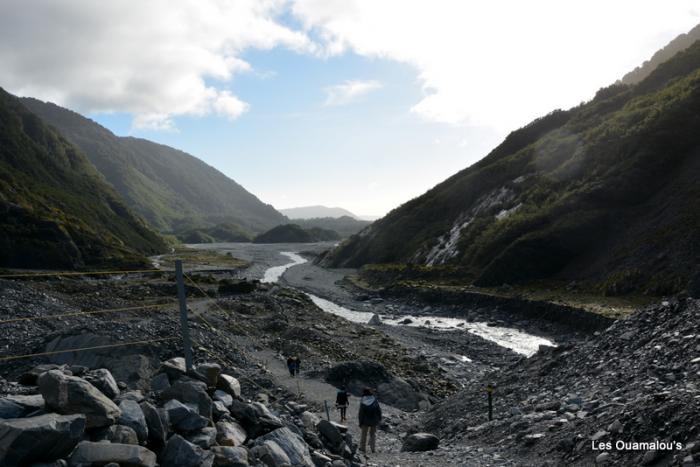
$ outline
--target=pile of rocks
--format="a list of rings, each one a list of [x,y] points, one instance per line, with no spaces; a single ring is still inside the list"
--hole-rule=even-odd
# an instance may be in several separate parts
[[[272,405],[263,393],[253,402],[242,397],[239,380],[223,372],[219,364],[203,363],[190,372],[186,371],[184,359],[174,358],[162,363],[160,370],[151,378],[148,390],[129,390],[124,382],[117,382],[108,370],[62,365],[41,365],[24,374],[20,380],[33,394],[11,395],[0,398],[0,466],[108,466],[152,467],[158,465],[178,467],[201,466],[241,467],[252,466],[298,466],[319,467],[354,465],[359,460],[355,455],[356,447],[346,427],[321,420],[304,405],[292,402]]]
[[[583,344],[543,349],[530,359],[493,373],[481,381],[473,381],[457,395],[434,408],[427,418],[427,426],[453,442],[490,445],[496,442],[527,464],[548,465],[695,465],[700,458],[700,334],[700,300],[679,299],[666,301],[639,311],[628,319],[618,321]],[[487,420],[487,383],[493,385],[494,421]]]

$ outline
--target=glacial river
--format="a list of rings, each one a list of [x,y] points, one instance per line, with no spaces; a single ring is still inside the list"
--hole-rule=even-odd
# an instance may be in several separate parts
[[[438,316],[424,316],[404,315],[398,316],[378,315],[384,324],[395,326],[425,327],[447,332],[461,330],[467,331],[527,357],[532,356],[538,349],[540,345],[555,346],[554,342],[545,338],[529,334],[514,328],[491,326],[484,322],[472,322],[459,318],[450,318]],[[367,324],[374,314],[370,312],[353,310],[312,294],[307,293],[313,302],[324,311],[341,317],[356,323]],[[262,282],[271,283],[277,282],[287,269],[308,262],[305,258],[294,252],[279,252],[291,260],[289,263],[269,268],[264,272]]]

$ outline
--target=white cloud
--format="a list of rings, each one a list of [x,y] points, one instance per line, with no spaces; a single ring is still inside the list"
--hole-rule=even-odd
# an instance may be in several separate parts
[[[53,101],[83,112],[126,112],[134,115],[134,127],[173,130],[173,118],[183,114],[199,116],[215,113],[234,119],[247,110],[248,106],[224,87],[237,75],[251,70],[251,65],[241,58],[241,53],[249,48],[266,49],[281,46],[300,52],[314,53],[315,46],[304,33],[282,25],[277,20],[287,6],[283,0],[185,0],[174,2],[166,0],[117,0],[103,1],[81,0],[2,0],[0,6],[0,85],[14,93]]]
[[[325,106],[337,106],[346,105],[357,100],[371,92],[381,88],[382,84],[378,81],[372,80],[360,81],[362,80],[351,80],[337,85],[329,86],[325,88],[326,95]]]
[[[293,0],[292,11],[306,29],[323,44],[323,54],[334,55],[349,51],[368,57],[390,59],[414,66],[424,90],[424,97],[412,106],[411,111],[429,120],[459,125],[466,124],[492,127],[504,132],[556,108],[572,106],[592,97],[598,88],[610,84],[635,67],[679,33],[689,30],[698,20],[688,14],[697,0],[677,0],[673,2],[660,2],[656,0],[583,0],[563,2],[559,0],[506,0],[497,2],[440,0],[398,2],[387,0]]]

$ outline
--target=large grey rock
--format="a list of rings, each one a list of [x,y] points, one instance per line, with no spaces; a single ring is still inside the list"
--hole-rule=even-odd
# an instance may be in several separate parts
[[[197,431],[208,425],[209,420],[203,417],[194,409],[174,399],[167,402],[163,407],[168,414],[168,418],[174,430],[183,433],[188,433]]]
[[[253,455],[269,467],[288,467],[292,465],[291,461],[283,449],[275,441],[267,440],[255,446],[252,450]]]
[[[170,467],[210,467],[213,465],[214,455],[212,452],[203,450],[203,449],[189,442],[179,435],[175,434],[168,441],[163,456],[162,465]]]
[[[90,371],[85,375],[85,379],[98,389],[104,394],[111,399],[116,398],[120,393],[117,383],[110,371],[103,368]]]
[[[235,398],[240,398],[241,394],[241,389],[240,384],[238,380],[232,376],[224,374],[220,374],[218,380],[217,384],[217,388],[229,394]]]
[[[120,409],[107,397],[87,381],[78,377],[68,376],[57,370],[52,370],[40,375],[38,382],[39,388],[48,408],[62,414],[85,414],[88,428],[100,427],[114,424],[121,414]]]
[[[198,381],[182,378],[174,383],[172,386],[163,391],[160,395],[162,400],[175,399],[186,404],[194,404],[198,409],[200,415],[208,419],[212,419],[212,408],[213,402],[208,393],[206,384]]]
[[[49,462],[67,456],[82,438],[85,430],[86,420],[83,415],[69,415],[48,414],[40,416],[20,419],[0,420],[0,465],[5,466],[25,465],[40,461]]]
[[[247,449],[240,447],[218,446],[214,446],[211,450],[214,454],[214,467],[249,467],[249,457]]]
[[[45,409],[45,402],[43,398],[40,394],[36,394],[32,395],[9,395],[3,398],[11,402],[19,405],[23,407],[25,411],[25,416]]]
[[[166,361],[162,363],[161,367],[161,371],[167,374],[171,382],[178,379],[186,374],[186,363],[184,358],[180,357],[176,357]]]
[[[136,433],[140,442],[145,443],[148,438],[148,428],[145,416],[139,404],[132,400],[127,399],[120,402],[119,407],[122,413],[118,420],[119,424],[132,428]]]
[[[322,420],[317,415],[313,413],[308,411],[304,411],[300,416],[302,422],[307,430],[311,430],[315,429],[317,424]]]
[[[326,467],[330,465],[331,465],[332,461],[334,460],[327,456],[326,456],[321,453],[317,451],[313,451],[311,454],[312,459],[316,467]]]
[[[427,433],[416,433],[409,436],[405,439],[401,450],[403,451],[414,452],[429,451],[437,449],[440,440],[434,435]]]
[[[234,399],[230,411],[233,417],[240,422],[247,432],[250,438],[256,438],[261,435],[281,427],[284,425],[280,419],[272,414],[267,407],[263,404],[256,402],[250,404]]]
[[[122,425],[113,425],[97,431],[91,439],[96,442],[105,441],[113,443],[139,445],[139,440],[135,431],[130,427]]]
[[[218,445],[235,447],[243,444],[247,438],[247,434],[244,428],[235,421],[219,421],[216,425]]]
[[[217,429],[213,427],[205,427],[198,432],[192,433],[186,436],[186,440],[204,449],[208,449],[212,446],[216,444],[217,434]]]
[[[166,373],[160,373],[156,375],[151,379],[150,390],[154,392],[160,392],[170,387],[170,382]]]
[[[135,445],[108,443],[99,443],[83,441],[75,449],[70,457],[70,466],[91,466],[104,465],[110,463],[115,463],[125,467],[155,467],[156,463],[156,454],[144,447]]]
[[[25,408],[19,404],[10,400],[6,398],[0,398],[0,419],[9,419],[20,418],[24,416],[25,412]]]
[[[343,441],[343,436],[338,428],[334,424],[329,421],[325,420],[321,420],[317,426],[318,430],[328,441],[331,445],[335,447],[340,445]]]
[[[196,370],[202,377],[207,386],[211,388],[216,387],[218,382],[218,379],[221,373],[221,366],[215,363],[204,363],[197,366]]]
[[[214,420],[218,421],[220,419],[225,416],[229,416],[230,412],[227,407],[224,403],[218,400],[214,400],[212,408],[213,416]]]
[[[375,313],[368,322],[369,325],[381,325],[383,324],[381,319],[378,314]]]
[[[222,402],[226,408],[231,406],[233,402],[233,397],[229,394],[221,390],[216,390],[213,395],[213,400]]]
[[[168,431],[168,424],[167,415],[163,417],[168,412],[164,411],[160,411],[154,406],[148,402],[141,402],[140,407],[144,415],[148,430],[148,437],[149,443],[160,448],[164,447],[167,439]]]
[[[389,373],[384,366],[376,362],[363,360],[359,361],[342,362],[336,365],[329,370],[326,377],[327,382],[338,387],[345,385],[349,392],[357,396],[361,396],[363,389],[367,387],[376,387],[376,395],[381,403],[391,405],[404,410],[417,410],[421,401],[425,399],[424,395],[415,390],[408,382]]]
[[[35,367],[20,375],[19,380],[20,384],[29,386],[33,386],[37,384],[37,380],[40,375],[45,372],[56,369],[59,370],[66,367],[61,365],[53,364],[42,364]]]
[[[257,439],[255,444],[269,446],[270,443],[277,445],[285,454],[288,458],[292,466],[303,466],[314,467],[308,447],[301,436],[293,432],[288,427],[283,427],[275,430]]]

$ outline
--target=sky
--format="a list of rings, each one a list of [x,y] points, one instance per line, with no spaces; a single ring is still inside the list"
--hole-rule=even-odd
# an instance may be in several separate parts
[[[565,2],[550,0],[150,0],[0,0],[0,86],[12,93],[50,101],[87,115],[117,134],[146,138],[187,151],[228,175],[264,201],[278,208],[314,205],[341,206],[359,215],[380,216],[485,156],[507,133],[557,108],[569,108],[592,98],[597,90],[616,81],[670,41],[700,22],[700,3],[696,0],[572,0]]]

